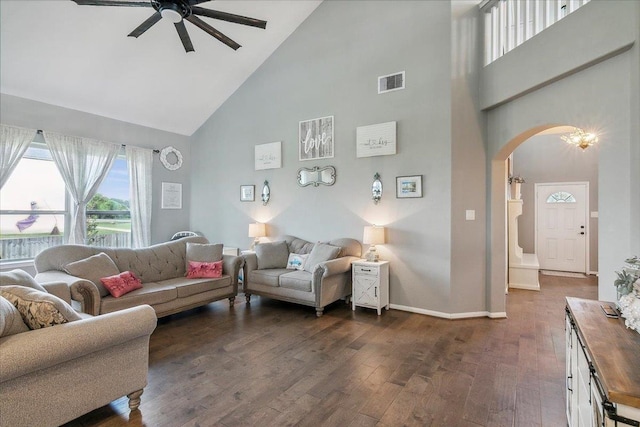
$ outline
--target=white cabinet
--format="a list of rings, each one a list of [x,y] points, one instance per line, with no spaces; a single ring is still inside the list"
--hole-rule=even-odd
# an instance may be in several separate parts
[[[601,305],[609,303],[567,297],[566,317],[566,407],[567,423],[569,427],[607,427],[640,426],[640,384],[637,380],[640,376],[640,371],[637,367],[640,363],[640,339],[636,332],[626,329],[622,319],[609,319],[605,317]]]
[[[355,310],[356,306],[375,308],[380,316],[382,307],[389,309],[389,261],[370,262],[364,261],[357,261],[352,264],[352,281],[353,285],[352,292],[352,309]]]

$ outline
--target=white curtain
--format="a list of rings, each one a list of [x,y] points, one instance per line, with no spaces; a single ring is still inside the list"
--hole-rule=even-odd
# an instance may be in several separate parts
[[[71,214],[71,224],[68,243],[73,244],[85,244],[86,234],[86,205],[96,193],[100,184],[110,169],[120,148],[120,145],[84,138],[68,136],[52,133],[44,132],[44,138],[50,149],[52,157],[65,183],[67,190],[74,200],[74,208]]]
[[[0,189],[4,185],[33,140],[37,131],[33,129],[29,129],[1,124],[0,127]]]
[[[152,204],[152,178],[153,150],[127,146],[126,153],[128,167],[130,180],[130,202],[131,224],[131,240],[132,248],[139,248],[151,245],[151,226]]]

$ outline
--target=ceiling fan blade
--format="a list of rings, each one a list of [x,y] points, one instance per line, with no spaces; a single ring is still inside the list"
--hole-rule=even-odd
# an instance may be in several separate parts
[[[193,52],[194,50],[190,37],[187,31],[185,26],[184,21],[179,21],[181,22],[175,23],[175,27],[181,40],[186,52]]]
[[[246,25],[260,28],[265,29],[267,24],[266,21],[234,14],[213,10],[195,6],[192,9],[192,13],[194,14],[238,24]]]
[[[161,12],[156,12],[152,15],[140,25],[131,32],[128,36],[137,38],[145,32],[162,18]]]
[[[184,18],[195,25],[228,46],[235,50],[236,50],[242,46],[237,43],[202,20],[196,16],[190,15]]]
[[[137,1],[115,0],[71,0],[80,5],[103,6],[114,6],[137,7],[152,7],[151,1]]]

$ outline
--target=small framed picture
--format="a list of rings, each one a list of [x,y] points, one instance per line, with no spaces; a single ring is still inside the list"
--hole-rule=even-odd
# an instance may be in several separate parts
[[[396,177],[396,198],[418,198],[422,197],[422,175],[416,175],[414,176],[404,176]]]
[[[251,202],[255,201],[255,186],[253,185],[241,185],[240,188],[240,201],[247,202]]]

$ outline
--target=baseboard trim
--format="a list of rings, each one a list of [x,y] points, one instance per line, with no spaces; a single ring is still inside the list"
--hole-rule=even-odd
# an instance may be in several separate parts
[[[588,275],[591,275],[598,276],[598,271],[590,271],[589,270]]]
[[[536,291],[540,291],[540,287],[538,283],[537,287],[536,285],[514,284],[511,284],[510,282],[509,287],[510,288],[514,289],[531,290]]]
[[[458,319],[475,318],[479,317],[500,318],[506,318],[506,312],[499,312],[493,313],[486,311],[473,312],[455,313],[447,313],[436,311],[401,305],[394,304],[390,304],[390,308],[403,311],[435,317],[453,320]]]

